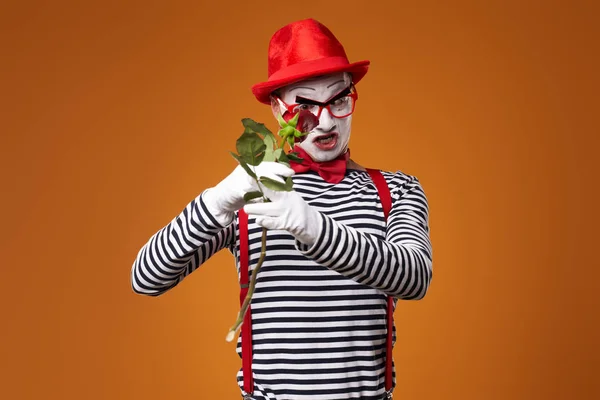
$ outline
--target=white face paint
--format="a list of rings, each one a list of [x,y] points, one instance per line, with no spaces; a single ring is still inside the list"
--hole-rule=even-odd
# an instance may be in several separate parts
[[[327,109],[323,108],[319,120],[319,125],[309,133],[301,143],[295,143],[308,153],[315,162],[322,162],[332,160],[346,152],[350,138],[352,115],[342,118],[333,117]],[[287,105],[298,104],[297,97],[312,100],[323,103],[329,100],[351,85],[351,75],[347,73],[337,73],[295,83],[279,89],[279,96]],[[275,115],[287,111],[282,107],[274,106],[273,111]],[[333,134],[333,139],[325,143],[321,143],[318,139],[323,139]]]

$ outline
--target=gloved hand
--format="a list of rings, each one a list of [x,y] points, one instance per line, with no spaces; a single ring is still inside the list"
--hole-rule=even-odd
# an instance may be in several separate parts
[[[243,207],[245,203],[243,197],[246,193],[259,190],[257,183],[239,164],[228,176],[215,186],[206,190],[203,194],[203,199],[208,209],[216,220],[223,226],[229,225],[235,216],[235,212]],[[272,162],[261,162],[257,167],[250,166],[254,171],[258,178],[264,176],[280,182],[284,184],[285,177],[292,176],[295,172],[290,168],[282,163]],[[261,184],[259,189],[264,191],[265,187]]]
[[[299,241],[305,245],[312,246],[320,235],[321,231],[322,221],[320,213],[317,209],[310,205],[296,192],[274,191],[267,189],[265,193],[272,202],[262,203],[248,204],[244,206],[244,211],[248,214],[249,218],[256,218],[256,223],[261,226],[268,229],[285,230],[291,234]]]

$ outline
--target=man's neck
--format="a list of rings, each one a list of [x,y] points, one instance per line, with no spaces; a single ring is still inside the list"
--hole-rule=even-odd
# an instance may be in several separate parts
[[[349,159],[347,163],[347,169],[351,169],[355,170],[366,171],[366,168],[365,168],[352,160],[353,159]]]

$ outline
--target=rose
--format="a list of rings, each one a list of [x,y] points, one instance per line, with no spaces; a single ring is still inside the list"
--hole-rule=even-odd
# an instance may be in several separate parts
[[[284,183],[265,177],[258,178],[252,167],[258,166],[262,161],[272,161],[284,163],[289,166],[290,161],[303,162],[295,153],[287,153],[283,152],[286,141],[292,149],[296,140],[306,135],[318,125],[318,120],[315,115],[305,110],[293,114],[287,112],[285,116],[278,115],[278,120],[280,127],[278,134],[282,139],[280,146],[276,148],[276,139],[272,132],[263,124],[248,118],[241,119],[244,127],[244,133],[236,140],[236,149],[238,154],[231,152],[232,155],[249,175],[256,180],[259,191],[249,192],[244,195],[244,200],[248,202],[261,198],[265,203],[270,201],[265,195],[261,188],[261,183],[266,188],[276,191],[293,191],[293,183],[291,177],[287,178]],[[266,252],[266,228],[263,228],[261,254],[258,262],[252,273],[247,295],[241,307],[236,321],[227,334],[226,340],[230,342],[241,325],[253,295],[256,282],[256,277],[262,265]]]
[[[301,110],[294,114],[287,112],[281,117],[279,115],[278,120],[281,128],[278,134],[293,148],[295,141],[306,135],[316,127],[319,123],[318,118],[312,113],[307,110]],[[284,142],[282,142],[281,147],[283,147]]]

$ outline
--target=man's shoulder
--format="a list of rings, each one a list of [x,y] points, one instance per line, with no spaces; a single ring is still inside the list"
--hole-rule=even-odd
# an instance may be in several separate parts
[[[380,170],[386,181],[391,191],[394,192],[404,192],[411,189],[416,187],[420,188],[420,182],[417,176],[408,173],[403,170],[388,170],[382,169]]]
[[[348,162],[348,168],[351,169],[365,172],[369,169],[379,170],[388,184],[390,190],[399,190],[406,189],[412,186],[420,186],[419,179],[414,175],[408,173],[401,169],[391,170],[372,166],[366,167],[351,159]]]
[[[375,170],[379,170],[383,174],[386,179],[410,179],[414,177],[406,173],[401,170],[395,170],[395,171],[383,169],[375,167],[366,167],[362,165],[351,159],[348,161],[347,168],[352,170],[365,171],[369,169]]]

